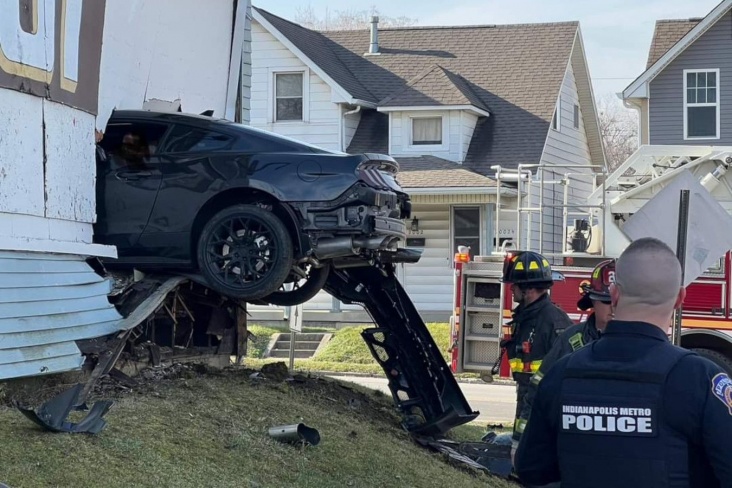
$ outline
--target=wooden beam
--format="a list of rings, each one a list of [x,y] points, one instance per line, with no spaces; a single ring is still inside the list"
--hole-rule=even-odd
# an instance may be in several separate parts
[[[241,365],[243,358],[247,356],[248,335],[249,337],[247,318],[246,302],[240,302],[237,308],[236,322],[237,326],[237,359],[236,361],[237,365]]]

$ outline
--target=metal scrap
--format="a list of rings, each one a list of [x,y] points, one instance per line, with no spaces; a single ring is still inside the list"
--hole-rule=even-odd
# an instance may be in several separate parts
[[[421,444],[447,455],[451,459],[480,470],[509,480],[512,474],[512,463],[510,455],[511,446],[481,442],[458,442],[445,439],[436,440],[424,437],[414,436],[415,440]]]
[[[46,430],[54,432],[83,433],[97,434],[103,430],[107,422],[102,418],[110,409],[114,402],[108,400],[96,402],[82,421],[78,423],[73,423],[65,420],[74,408],[81,393],[84,385],[80,383],[56,396],[39,407],[37,412],[31,409],[22,407],[17,402],[13,403],[25,416]],[[78,408],[76,409],[84,409],[85,405]]]
[[[288,443],[302,443],[306,445],[308,444],[314,446],[320,443],[320,434],[316,429],[309,427],[302,423],[285,425],[271,427],[268,432],[271,437],[281,442]]]

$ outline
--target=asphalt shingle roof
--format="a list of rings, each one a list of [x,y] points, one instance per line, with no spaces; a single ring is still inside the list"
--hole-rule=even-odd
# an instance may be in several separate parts
[[[361,111],[361,116],[359,124],[353,137],[347,149],[348,153],[359,153],[372,152],[388,154],[388,115],[372,109],[366,109]]]
[[[488,109],[463,78],[435,64],[430,66],[407,83],[405,87],[379,102],[379,107],[417,106],[452,105],[472,105],[485,111]]]
[[[422,157],[404,158],[400,157],[396,158],[400,166],[400,172],[397,178],[401,186],[408,189],[417,188],[441,188],[466,187],[483,188],[496,186],[495,180],[482,175],[456,163],[432,156],[420,156]]]
[[[646,70],[650,67],[702,20],[701,18],[698,19],[660,20],[656,21],[654,33],[648,56]]]
[[[255,7],[262,16],[355,98],[377,103],[389,97],[406,97],[420,105],[430,98],[448,100],[466,97],[472,104],[487,110],[492,116],[479,118],[464,165],[483,174],[491,173],[490,166],[498,164],[509,167],[524,163],[539,163],[556,101],[578,31],[579,22],[473,26],[435,27],[379,28],[379,55],[366,55],[371,41],[369,29],[319,32],[312,31]],[[384,145],[381,141],[371,141],[376,145]]]

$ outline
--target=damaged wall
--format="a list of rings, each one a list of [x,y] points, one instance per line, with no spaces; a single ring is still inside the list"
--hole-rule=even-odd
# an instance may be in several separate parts
[[[199,113],[211,109],[216,117],[223,117],[226,106],[234,13],[234,0],[197,0],[111,1],[107,3],[104,36],[104,44],[100,84],[98,129],[102,130],[113,109],[141,109],[145,100],[154,99],[172,101],[180,99],[183,112]]]

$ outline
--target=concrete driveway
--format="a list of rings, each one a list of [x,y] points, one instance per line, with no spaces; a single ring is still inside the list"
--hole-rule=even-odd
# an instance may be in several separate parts
[[[458,383],[471,408],[480,412],[479,417],[475,420],[482,423],[503,424],[506,428],[512,425],[515,413],[516,397],[515,386],[503,384],[471,383]],[[336,375],[327,375],[333,378],[350,382],[373,389],[382,391],[390,396],[386,378]]]

